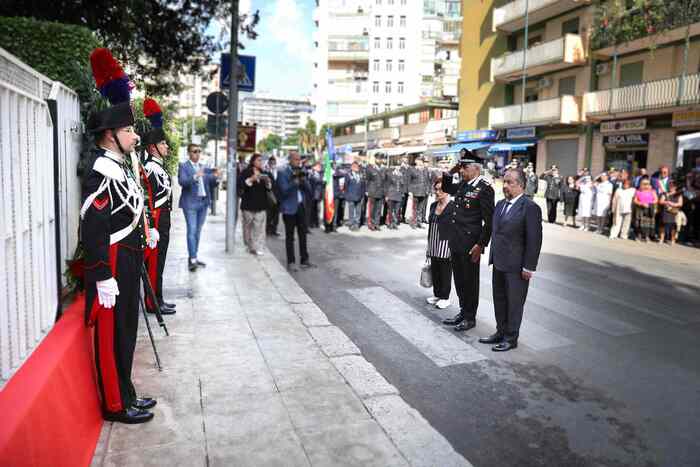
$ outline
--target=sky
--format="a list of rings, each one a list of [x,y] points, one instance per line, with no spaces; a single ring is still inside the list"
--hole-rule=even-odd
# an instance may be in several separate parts
[[[260,10],[260,21],[256,29],[259,35],[256,40],[240,37],[246,48],[239,53],[256,56],[256,93],[265,92],[272,97],[285,98],[300,98],[309,96],[312,87],[311,76],[313,47],[311,38],[313,30],[312,14],[315,4],[315,0],[240,0],[240,14],[250,11]],[[216,25],[210,28],[210,33],[216,35],[220,29]]]

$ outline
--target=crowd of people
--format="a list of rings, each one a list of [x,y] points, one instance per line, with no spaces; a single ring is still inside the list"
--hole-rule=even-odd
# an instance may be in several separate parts
[[[594,231],[611,239],[630,239],[644,242],[651,241],[672,245],[681,240],[687,243],[700,240],[700,206],[697,195],[700,191],[700,157],[697,157],[695,168],[684,177],[672,174],[668,166],[661,166],[658,171],[650,175],[644,167],[633,174],[625,169],[612,168],[593,177],[588,169],[580,169],[576,175],[562,176],[555,164],[537,177],[531,164],[525,169],[527,178],[526,195],[533,198],[537,192],[540,180],[544,180],[544,196],[547,206],[547,220],[551,223],[557,222],[559,202],[563,203],[564,224],[586,231]]]

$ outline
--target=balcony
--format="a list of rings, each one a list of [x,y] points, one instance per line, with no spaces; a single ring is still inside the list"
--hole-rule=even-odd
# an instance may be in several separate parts
[[[573,96],[563,96],[557,98],[504,107],[496,108],[492,107],[489,111],[489,126],[495,129],[522,126],[565,125],[581,123],[581,98]]]
[[[617,49],[614,45],[609,45],[602,37],[594,35],[593,42],[593,48],[603,46],[592,53],[595,57],[603,60],[612,58],[617,51],[618,56],[655,48],[667,44],[683,41],[687,31],[690,38],[700,35],[700,22],[696,22],[688,27],[684,26],[669,30],[653,35],[649,35],[625,42],[617,45]]]
[[[568,34],[560,38],[540,44],[527,49],[527,62],[526,73],[531,76],[555,71],[584,63],[587,58],[580,35]],[[522,77],[523,61],[525,57],[525,51],[520,50],[492,59],[491,64],[491,81],[508,82],[516,80]]]
[[[361,36],[351,39],[339,39],[331,38],[328,43],[328,57],[329,61],[358,61],[367,62],[369,59],[369,41],[367,37]]]
[[[584,96],[584,111],[587,119],[597,119],[601,120],[623,116],[628,117],[669,112],[671,109],[700,103],[700,74],[694,74],[684,77],[677,77],[655,81],[651,81],[629,86],[588,93]]]
[[[529,24],[534,24],[559,15],[563,13],[584,5],[590,4],[591,0],[527,0],[528,4],[529,20]],[[524,28],[525,24],[525,10],[526,0],[516,0],[501,7],[494,10],[492,19],[493,29],[494,32],[499,31],[510,33]]]

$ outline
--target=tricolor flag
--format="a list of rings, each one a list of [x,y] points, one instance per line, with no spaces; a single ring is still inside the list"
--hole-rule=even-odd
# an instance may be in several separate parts
[[[332,161],[335,157],[335,152],[333,142],[332,134],[330,129],[328,129],[326,134],[328,150],[324,156],[324,180],[325,184],[324,205],[324,219],[327,224],[332,224],[334,217],[334,205],[333,182],[333,174]]]

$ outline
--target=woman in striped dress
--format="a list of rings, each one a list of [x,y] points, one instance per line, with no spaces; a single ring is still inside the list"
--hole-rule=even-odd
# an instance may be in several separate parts
[[[433,284],[433,296],[426,299],[428,303],[440,309],[446,309],[450,304],[450,297],[452,277],[452,270],[450,260],[450,251],[447,238],[439,232],[449,220],[449,213],[453,206],[448,194],[442,191],[440,178],[434,184],[436,200],[430,207],[428,242],[426,255],[430,261]]]

